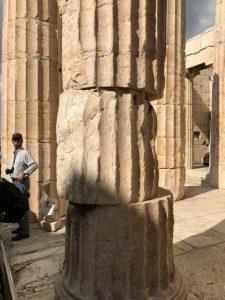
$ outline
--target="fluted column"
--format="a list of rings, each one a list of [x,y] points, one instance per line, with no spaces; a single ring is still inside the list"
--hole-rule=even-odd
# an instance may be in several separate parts
[[[155,299],[159,300],[170,299],[176,299],[183,300],[188,298],[182,278],[175,268],[173,260],[173,203],[171,197],[162,197],[154,200],[120,206],[106,206],[92,207],[70,205],[67,218],[66,249],[66,257],[62,273],[56,287],[56,299],[65,299],[69,300],[76,299],[134,299]]]
[[[215,187],[225,189],[225,163],[224,159],[225,131],[225,71],[225,22],[224,18],[225,12],[225,0],[217,0],[216,18],[215,35],[215,54],[213,67],[214,71],[213,84],[213,92],[211,129],[210,156],[211,157],[210,164],[210,184]]]
[[[171,191],[175,200],[182,198],[184,193],[185,171],[185,115],[184,111],[185,99],[185,23],[185,1],[181,1],[167,0],[167,12],[168,16],[167,20],[166,31],[167,48],[165,66],[165,86],[162,98],[154,102],[154,106],[157,116],[157,129],[156,150],[159,168],[159,186],[167,189]]]
[[[2,174],[12,155],[13,149],[11,142],[11,136],[13,132],[22,132],[24,139],[24,146],[30,151],[37,161],[39,166],[38,170],[31,176],[31,188],[30,209],[35,215],[39,215],[40,201],[48,197],[57,199],[56,188],[56,119],[58,108],[57,36],[57,5],[55,0],[4,0],[3,27],[3,86],[2,109]]]
[[[165,79],[164,66],[166,55],[166,36],[165,31],[167,19],[166,5],[163,1],[147,0],[136,1],[132,0],[115,0],[98,1],[92,0],[68,1],[58,0],[59,8],[62,21],[62,68],[63,92],[60,96],[59,111],[57,121],[57,186],[59,195],[69,201],[66,232],[66,249],[64,266],[56,284],[56,299],[117,299],[187,299],[187,294],[181,278],[174,265],[173,258],[173,206],[171,194],[166,190],[164,196],[156,197],[158,182],[158,169],[155,145],[157,122],[155,112],[151,104],[152,100],[162,97]]]
[[[185,153],[186,169],[192,169],[193,167],[193,118],[192,113],[193,111],[192,102],[193,84],[191,75],[188,75],[185,80],[186,86],[186,104],[185,106],[186,110],[185,117],[185,122],[186,126],[185,131],[186,150]]]

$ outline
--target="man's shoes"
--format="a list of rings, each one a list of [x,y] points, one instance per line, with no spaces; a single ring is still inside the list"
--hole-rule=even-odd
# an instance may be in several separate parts
[[[22,239],[29,238],[30,235],[28,234],[23,234],[19,233],[15,236],[11,238],[13,239],[10,240],[14,241],[18,241]]]
[[[19,226],[18,228],[11,231],[12,234],[18,234],[20,230]]]

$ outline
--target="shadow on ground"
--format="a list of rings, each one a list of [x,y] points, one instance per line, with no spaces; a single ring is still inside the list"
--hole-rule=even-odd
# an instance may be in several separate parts
[[[189,290],[198,299],[220,300],[225,299],[225,220],[224,220],[207,230],[199,233],[191,235],[187,238],[183,240],[178,240],[174,245],[174,250],[175,260],[179,268],[187,282]],[[204,218],[201,218],[198,228],[201,228],[204,220]],[[193,227],[198,226],[198,220],[197,219]],[[177,227],[179,227],[180,221],[178,221]],[[189,226],[187,220],[185,225]],[[207,223],[207,217],[204,221]],[[204,228],[207,224],[205,224]]]
[[[185,187],[185,192],[184,197],[181,201],[185,199],[194,197],[202,194],[207,193],[214,190],[215,189],[210,186],[189,186]]]

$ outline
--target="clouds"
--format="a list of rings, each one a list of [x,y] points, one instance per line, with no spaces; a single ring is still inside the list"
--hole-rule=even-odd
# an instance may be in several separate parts
[[[189,38],[195,36],[195,35],[200,33],[209,27],[214,26],[215,22],[215,16],[216,0],[186,0],[186,11],[187,25],[187,29],[186,34],[188,39]]]

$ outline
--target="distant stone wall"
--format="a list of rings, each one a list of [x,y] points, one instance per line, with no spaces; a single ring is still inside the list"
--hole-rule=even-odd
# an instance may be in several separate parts
[[[194,141],[194,165],[201,165],[203,161],[203,156],[209,152],[210,130],[210,90],[211,92],[210,85],[211,77],[213,73],[212,67],[201,70],[198,75],[195,76],[193,80],[193,123],[194,129],[193,127]]]
[[[187,73],[186,90],[186,121],[185,119],[186,127],[186,157],[185,155],[187,169],[191,169],[195,166],[210,163],[210,156],[203,160],[204,156],[209,152],[210,137],[211,123],[210,125],[212,101],[215,101],[213,97],[213,84],[214,76],[213,71],[215,40],[215,27],[210,27],[202,33],[193,37],[186,42],[186,69]]]
[[[215,33],[215,29],[216,28],[212,27],[206,30],[202,33],[193,37],[186,42],[186,68],[188,69],[198,65],[203,64],[208,65],[213,64],[214,59],[214,55]]]

